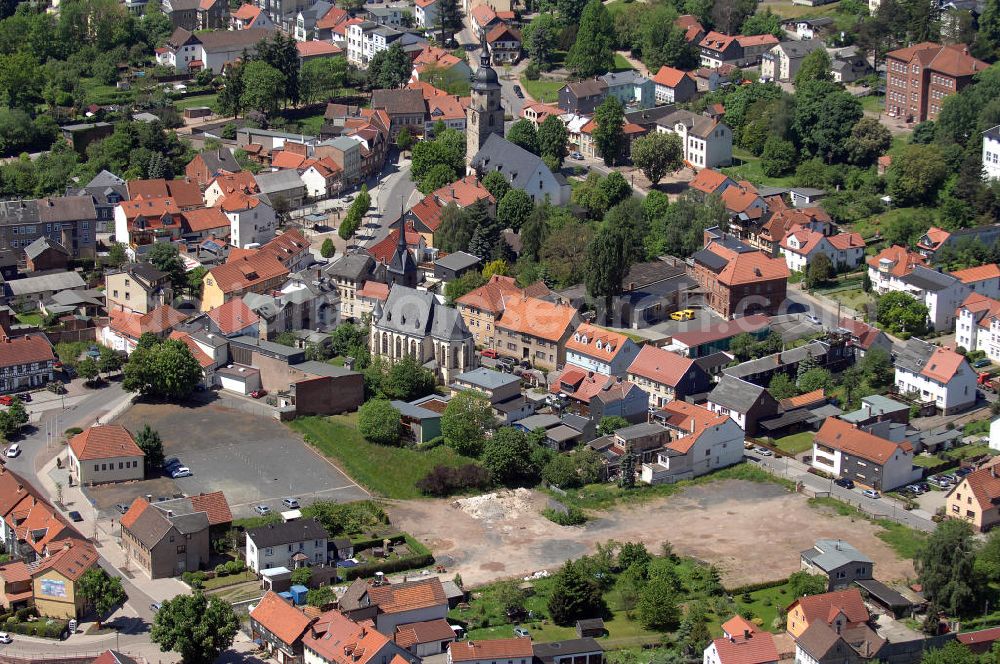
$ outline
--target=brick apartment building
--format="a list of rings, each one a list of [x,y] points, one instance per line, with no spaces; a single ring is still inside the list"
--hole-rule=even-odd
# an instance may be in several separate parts
[[[759,314],[775,315],[786,296],[788,269],[783,258],[774,258],[739,243],[728,246],[712,240],[704,249],[694,254],[691,273],[705,292],[705,303],[719,314],[727,318],[744,315]]]
[[[944,98],[958,92],[971,83],[974,75],[987,67],[987,63],[970,56],[968,47],[962,44],[942,45],[930,42],[923,43],[890,52],[886,56],[887,73],[885,103],[886,114],[895,117],[904,117],[907,121],[918,122],[936,119],[942,107]]]

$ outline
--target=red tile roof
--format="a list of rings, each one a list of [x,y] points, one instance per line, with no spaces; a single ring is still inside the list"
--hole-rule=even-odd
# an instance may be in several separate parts
[[[207,368],[214,364],[214,360],[206,353],[202,349],[191,337],[189,334],[178,331],[172,331],[168,338],[179,340],[185,344],[203,369]]]
[[[970,76],[987,68],[988,64],[971,56],[968,47],[963,44],[953,44],[944,46],[930,42],[924,42],[887,53],[886,57],[909,63],[916,60],[927,69],[956,77]]]
[[[146,199],[168,198],[173,200],[179,208],[200,207],[203,203],[202,194],[197,182],[186,180],[147,179],[149,180],[128,180],[126,185],[130,200],[134,200],[140,197]]]
[[[309,41],[297,41],[296,46],[299,57],[313,57],[327,55],[336,55],[343,52],[342,48],[332,43],[316,40]]]
[[[442,206],[453,201],[460,207],[468,207],[481,200],[485,200],[490,203],[496,202],[494,198],[474,175],[469,175],[450,184],[435,190],[432,194]]]
[[[76,435],[70,440],[69,444],[76,458],[82,461],[120,457],[145,456],[143,452],[135,442],[131,434],[123,427],[119,425],[101,425],[91,427]]]
[[[56,359],[52,346],[44,334],[38,333],[12,338],[8,337],[0,341],[0,367],[9,367],[25,364],[49,362]]]
[[[846,232],[830,236],[827,238],[831,245],[838,250],[843,251],[852,248],[865,248],[866,244],[860,233],[854,232]]]
[[[711,194],[717,192],[720,187],[730,178],[725,174],[710,168],[705,168],[698,172],[689,184],[690,188],[700,191],[706,194]]]
[[[779,40],[774,35],[768,34],[764,34],[762,35],[741,35],[736,38],[738,43],[744,48],[769,44],[773,45],[779,43]]]
[[[825,390],[821,388],[816,390],[799,395],[780,400],[779,404],[783,410],[788,410],[817,404],[826,400]]]
[[[251,618],[276,637],[283,643],[290,646],[294,645],[303,635],[311,624],[312,620],[273,591],[268,591],[249,614]]]
[[[397,645],[404,648],[409,648],[414,645],[423,644],[455,639],[455,633],[446,620],[442,619],[407,624],[397,627],[394,639]]]
[[[951,272],[952,276],[967,284],[982,281],[989,279],[996,279],[1000,278],[1000,267],[996,263],[978,266]]]
[[[120,525],[125,528],[133,528],[139,517],[143,514],[146,509],[150,508],[150,503],[140,496],[134,499],[126,513],[120,518]]]
[[[533,656],[532,643],[530,637],[513,638],[456,642],[449,645],[451,661],[456,662],[483,660],[505,660],[526,658],[530,660]]]
[[[546,340],[552,342],[558,342],[565,336],[573,323],[577,312],[575,307],[524,296],[512,295],[504,298],[504,309],[502,315],[495,323],[495,327]]]
[[[965,309],[972,313],[979,326],[988,329],[991,325],[992,318],[1000,317],[1000,301],[988,297],[978,293],[970,293],[956,311],[956,316],[960,314],[961,310]]]
[[[962,490],[963,485],[967,486],[974,496],[980,508],[984,511],[993,507],[1000,501],[1000,477],[995,466],[977,470],[969,474],[948,493],[949,498],[953,492]]]
[[[273,153],[271,163],[272,167],[279,169],[297,169],[307,158],[303,155],[285,150],[281,150]]]
[[[656,84],[672,88],[678,86],[688,73],[678,69],[666,66],[661,66],[657,73],[651,78]]]
[[[866,261],[869,266],[877,270],[881,260],[885,259],[894,263],[890,271],[893,276],[900,277],[904,276],[912,272],[914,266],[927,264],[925,258],[919,254],[898,245],[894,245],[884,249],[876,255],[868,257]]]
[[[447,598],[440,580],[436,577],[401,583],[392,583],[379,586],[373,586],[368,589],[368,596],[372,603],[378,605],[380,613],[391,614],[438,606],[447,605]]]
[[[230,221],[219,208],[201,208],[187,211],[182,214],[184,218],[187,226],[191,232],[202,233],[222,228],[229,229],[230,225]]]
[[[896,443],[869,433],[855,427],[850,423],[835,417],[828,417],[815,436],[815,442],[821,445],[853,455],[880,465],[885,465],[898,451],[912,452],[912,447],[909,442]]]
[[[224,294],[251,288],[256,285],[281,276],[287,275],[289,271],[282,263],[270,255],[257,253],[251,256],[246,256],[215,267],[208,273]]]
[[[389,263],[398,246],[400,232],[398,228],[393,228],[383,239],[374,245],[368,247],[367,252],[377,261],[385,263]],[[421,236],[414,230],[413,221],[406,222],[406,233],[405,238],[407,247],[412,250],[417,248],[421,241]]]
[[[331,9],[321,18],[317,22],[316,26],[320,29],[330,29],[346,21],[349,17],[349,13],[344,9],[336,7],[331,7]]]
[[[790,274],[786,262],[783,258],[772,258],[759,251],[742,252],[742,253],[733,252],[713,242],[706,249],[729,261],[718,274],[717,280],[724,285],[731,286],[771,280],[787,279]]]
[[[943,384],[950,381],[965,362],[965,357],[955,352],[946,348],[937,347],[927,361],[920,373],[925,377]]]
[[[376,630],[370,621],[360,624],[353,622],[337,610],[332,610],[322,614],[314,623],[311,629],[304,635],[302,640],[305,647],[315,652],[325,660],[337,664],[367,664],[380,661],[379,654],[385,652],[386,646],[390,643],[390,639]]]
[[[375,299],[384,302],[386,301],[389,293],[389,285],[385,283],[370,280],[364,282],[362,288],[358,290],[356,294],[358,298]]]
[[[758,631],[758,627],[739,615],[735,616],[724,622],[721,626],[724,633],[733,636],[738,635],[742,635],[746,632],[755,633]]]
[[[259,323],[259,317],[245,304],[241,298],[235,298],[209,311],[208,316],[219,328],[222,334],[231,335],[246,328]]]
[[[573,334],[566,342],[566,351],[573,351],[583,355],[609,361],[618,355],[629,340],[629,338],[623,334],[599,328],[588,323],[583,323],[577,327]]]
[[[860,591],[856,588],[849,589],[802,597],[794,601],[788,608],[788,614],[794,606],[798,604],[807,622],[819,621],[829,624],[838,613],[843,613],[850,624],[866,623],[870,616],[864,604]]]
[[[936,227],[930,227],[924,236],[928,239],[927,243],[922,242],[923,238],[918,242],[918,246],[926,249],[933,250],[937,248],[951,236],[949,232]]]
[[[652,345],[644,345],[628,369],[628,373],[643,377],[660,384],[676,387],[694,364],[694,360]]]
[[[80,539],[66,539],[61,543],[61,547],[47,557],[28,565],[33,578],[50,570],[54,570],[71,581],[76,581],[86,572],[97,564],[98,556],[94,545],[87,541]]]

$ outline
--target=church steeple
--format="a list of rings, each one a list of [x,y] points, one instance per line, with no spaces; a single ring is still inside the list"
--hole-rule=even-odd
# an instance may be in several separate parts
[[[397,246],[386,268],[386,280],[390,287],[397,283],[409,287],[416,287],[417,283],[418,271],[417,263],[408,248],[406,240],[406,221],[401,217],[399,222]]]
[[[481,35],[481,45],[480,64],[474,75],[471,90],[471,102],[467,112],[467,148],[466,163],[470,173],[474,170],[471,165],[472,160],[485,143],[491,133],[504,137],[504,114],[501,102],[501,87],[497,73],[491,65],[489,49],[485,31]]]

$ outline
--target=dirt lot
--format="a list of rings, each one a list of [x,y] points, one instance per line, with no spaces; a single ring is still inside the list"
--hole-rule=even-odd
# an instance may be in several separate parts
[[[450,573],[459,572],[466,584],[477,585],[508,576],[522,576],[542,569],[555,570],[564,560],[593,551],[596,543],[612,539],[619,541],[642,541],[655,550],[665,538],[679,554],[692,556],[719,566],[726,587],[785,577],[799,569],[799,552],[812,546],[817,538],[844,538],[875,560],[879,580],[888,581],[914,575],[911,561],[901,559],[875,535],[880,529],[871,523],[825,514],[807,504],[806,499],[773,484],[726,480],[688,488],[678,495],[639,505],[622,506],[591,520],[583,527],[559,527],[538,514],[549,498],[536,492],[526,500],[514,501],[527,509],[477,510],[483,516],[478,519],[447,501],[411,501],[388,506],[393,522],[427,544]]]

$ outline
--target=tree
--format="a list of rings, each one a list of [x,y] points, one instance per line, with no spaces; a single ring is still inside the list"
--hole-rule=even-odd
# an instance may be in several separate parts
[[[510,189],[498,203],[496,219],[502,228],[508,228],[518,231],[534,209],[533,199],[522,189]]]
[[[635,140],[632,146],[632,159],[635,165],[641,169],[643,173],[655,187],[666,174],[679,170],[683,165],[683,147],[680,137],[673,133],[665,133],[655,132]]]
[[[984,654],[981,659],[965,645],[957,640],[952,640],[945,643],[943,647],[931,649],[924,652],[921,659],[921,664],[979,664],[980,662],[995,661],[997,649],[995,644],[990,655]],[[935,627],[939,617],[935,610],[933,617]],[[928,617],[930,618],[930,611]]]
[[[470,271],[458,278],[450,281],[445,284],[445,295],[449,304],[453,304],[459,299],[468,293],[484,285],[488,281],[480,272]]]
[[[240,101],[243,108],[254,110],[266,116],[274,115],[279,109],[279,102],[284,97],[285,81],[281,72],[262,60],[252,60],[242,66],[242,76],[243,88]]]
[[[585,267],[587,293],[592,297],[604,299],[604,320],[611,320],[613,298],[623,292],[623,282],[630,266],[629,253],[627,244],[629,239],[625,230],[620,227],[603,226],[594,236],[587,248]]]
[[[179,340],[171,339],[162,342],[154,337],[151,345],[147,347],[136,347],[124,368],[123,389],[141,394],[176,399],[183,398],[190,394],[203,377],[202,369],[186,344]]]
[[[642,589],[637,606],[637,611],[640,622],[646,629],[661,631],[667,631],[677,627],[680,617],[676,590],[671,582],[661,577],[650,577],[646,586]]]
[[[181,291],[186,285],[186,275],[183,262],[180,258],[178,247],[171,243],[159,242],[154,244],[147,253],[146,260],[158,270],[167,274],[176,291]]]
[[[878,157],[886,153],[892,142],[891,133],[875,118],[866,117],[859,120],[854,126],[848,139],[846,149],[848,159],[851,163],[860,167],[868,167],[874,164]]]
[[[522,246],[521,256],[530,261],[537,261],[541,249],[549,230],[548,220],[549,214],[549,207],[547,203],[535,207],[522,224],[520,235]]]
[[[91,384],[99,376],[99,368],[96,361],[91,357],[88,356],[79,362],[76,369],[77,373],[84,379],[87,384]]]
[[[817,48],[807,54],[803,59],[795,78],[795,84],[796,88],[810,81],[832,81],[832,76],[831,69],[832,63],[828,54],[824,48]]]
[[[300,92],[303,99],[307,104],[319,100],[326,96],[336,97],[340,88],[345,87],[348,80],[349,66],[345,57],[312,58],[303,63],[300,75]]]
[[[111,577],[102,567],[93,567],[85,572],[80,578],[76,586],[76,590],[94,609],[98,617],[97,624],[99,628],[103,618],[115,607],[125,602],[127,597],[120,577]]]
[[[768,391],[775,400],[782,400],[796,396],[800,393],[794,382],[787,373],[782,372],[774,375],[771,379],[768,387]]]
[[[145,472],[148,474],[158,470],[163,466],[164,458],[164,450],[162,440],[158,432],[147,424],[135,435],[135,441],[138,446],[144,453],[144,464]]]
[[[359,433],[369,442],[380,445],[398,445],[402,432],[401,414],[387,399],[371,399],[362,404],[358,411],[357,429]]]
[[[306,603],[310,606],[321,608],[325,607],[331,604],[337,599],[330,585],[312,589],[307,592],[306,599]]]
[[[920,549],[914,561],[919,580],[928,599],[954,615],[966,615],[971,608],[975,596],[976,580],[974,568],[975,556],[975,542],[972,527],[964,521],[946,520],[938,525]]]
[[[421,179],[418,188],[421,193],[428,194],[448,185],[458,179],[458,174],[451,165],[441,163],[433,166]]]
[[[556,115],[549,115],[540,125],[537,132],[540,154],[544,159],[548,159],[560,166],[568,153],[567,147],[568,133],[565,125]]]
[[[414,139],[408,127],[403,127],[397,135],[396,143],[399,149],[404,152],[410,150],[414,142]]]
[[[581,485],[581,481],[576,465],[570,455],[564,454],[556,454],[552,458],[542,469],[541,476],[546,483],[563,489],[579,487]]]
[[[889,292],[879,297],[876,303],[876,321],[892,332],[906,332],[910,334],[919,336],[925,331],[928,315],[928,307],[908,293],[900,292]]]
[[[789,589],[790,595],[797,598],[809,595],[815,595],[827,592],[828,586],[828,578],[823,575],[809,574],[807,571],[801,570],[790,575],[788,579]]]
[[[437,21],[437,28],[439,40],[439,44],[443,47],[448,45],[454,39],[454,34],[463,29],[463,14],[460,6],[457,0],[442,0],[438,6]]]
[[[504,615],[511,617],[519,616],[525,612],[525,605],[526,597],[525,593],[519,586],[518,582],[514,580],[505,580],[497,583],[490,588],[489,595],[493,604],[499,608]]]
[[[497,202],[503,199],[507,192],[511,190],[511,187],[504,176],[498,171],[490,171],[482,180],[483,187],[487,189]]]
[[[635,484],[636,456],[629,451],[622,458],[618,481],[619,487],[623,489],[629,489],[634,488]]]
[[[773,135],[766,139],[762,152],[761,167],[764,174],[769,177],[779,177],[788,173],[794,169],[797,158],[797,150],[792,142]]]
[[[291,583],[294,585],[308,586],[312,576],[312,570],[308,567],[298,567],[293,570],[291,574]]]
[[[162,602],[160,609],[156,612],[150,634],[150,639],[159,645],[162,651],[173,651],[180,654],[185,664],[212,664],[222,652],[231,646],[239,627],[239,620],[229,603],[215,596],[209,598],[199,591],[192,595],[180,595]]]
[[[370,88],[394,89],[402,87],[410,78],[412,71],[412,64],[398,40],[387,49],[375,54],[369,64],[367,72],[367,82]]]
[[[817,367],[804,372],[797,380],[798,387],[801,392],[806,393],[821,389],[827,389],[831,387],[833,383],[832,377],[829,370]]]
[[[108,265],[116,268],[120,268],[123,265],[128,262],[124,243],[116,242],[110,247],[108,257],[104,260]]]
[[[467,251],[473,234],[476,228],[473,221],[471,212],[473,208],[461,209],[454,202],[450,202],[442,208],[438,230],[435,234],[435,241],[439,246],[441,250],[451,253],[458,251]]]
[[[383,371],[385,365],[379,365],[373,362],[371,368],[381,373],[378,389],[381,394],[387,398],[408,401],[425,396],[433,392],[436,382],[433,372],[423,366],[420,360],[413,356],[408,355],[390,366]]]
[[[537,131],[534,124],[529,119],[522,119],[513,123],[507,133],[507,140],[515,144],[536,155],[540,155],[540,149]]]
[[[482,463],[490,472],[493,478],[499,482],[508,485],[517,484],[530,478],[535,471],[531,464],[531,447],[527,435],[519,429],[510,426],[498,429],[485,443],[482,455]]]
[[[287,102],[297,103],[300,98],[300,61],[295,39],[277,30],[270,39],[265,39],[259,42],[256,47],[256,59],[265,63],[278,72],[280,76],[281,87],[277,97]]]
[[[949,173],[949,167],[940,148],[936,145],[911,145],[903,147],[902,152],[894,157],[886,173],[887,191],[896,206],[911,206],[928,202],[934,199]]]
[[[757,6],[755,0],[718,0],[711,4],[711,21],[717,30],[726,34],[737,34],[747,18],[755,12]]]
[[[585,565],[582,560],[568,560],[554,578],[547,608],[552,619],[558,625],[573,625],[576,620],[601,616],[606,610],[599,585],[595,579],[586,573]]]
[[[496,422],[490,403],[483,397],[469,390],[458,394],[449,401],[441,418],[441,428],[445,443],[462,455],[470,457],[477,457],[482,453],[486,438],[486,433],[496,427]]]
[[[620,101],[615,96],[609,96],[595,109],[594,119],[596,126],[593,132],[594,142],[606,165],[614,165],[620,156],[624,146],[624,111]],[[599,0],[592,0],[592,2],[599,2]]]
[[[994,583],[1000,578],[1000,530],[992,530],[984,543],[979,549],[976,556],[975,565],[976,573],[982,577],[985,582]]]
[[[835,274],[834,267],[828,255],[824,253],[819,253],[809,262],[806,272],[806,286],[811,289],[824,284],[828,282]]]
[[[490,279],[492,276],[497,275],[506,276],[510,274],[510,264],[505,260],[499,259],[491,261],[484,265],[481,274],[484,282]]]
[[[589,0],[582,12],[576,38],[566,58],[566,65],[569,70],[581,78],[589,77],[605,73],[614,67],[614,54],[612,48],[614,30],[611,16],[606,6],[599,0]]]
[[[761,12],[755,13],[747,18],[743,23],[741,27],[741,34],[750,36],[755,35],[771,34],[776,37],[782,37],[781,17],[776,14],[768,8]]]
[[[99,372],[106,374],[110,374],[120,371],[123,366],[125,361],[122,355],[108,347],[102,346],[99,351],[99,356],[97,361]]]
[[[842,160],[846,149],[846,142],[854,125],[860,120],[863,114],[861,102],[836,84],[823,80],[810,80],[797,87],[794,120],[794,129],[799,138],[800,147],[807,156],[818,156],[827,163],[833,163]],[[823,49],[811,52],[816,53]]]
[[[991,52],[995,56],[1000,50],[1000,0],[986,0],[983,6],[982,13],[978,21],[978,31],[976,41],[983,51]]]
[[[535,16],[527,26],[523,29],[522,36],[524,48],[531,61],[544,71],[551,70],[553,62],[553,56],[557,46],[557,36],[560,30],[555,17],[550,13],[542,12]]]
[[[323,258],[330,258],[334,256],[336,252],[335,246],[331,238],[327,236],[324,240],[321,246],[320,253]]]
[[[600,421],[598,425],[598,433],[603,436],[611,435],[612,434],[619,429],[630,426],[630,423],[624,418],[620,416],[604,416]]]

